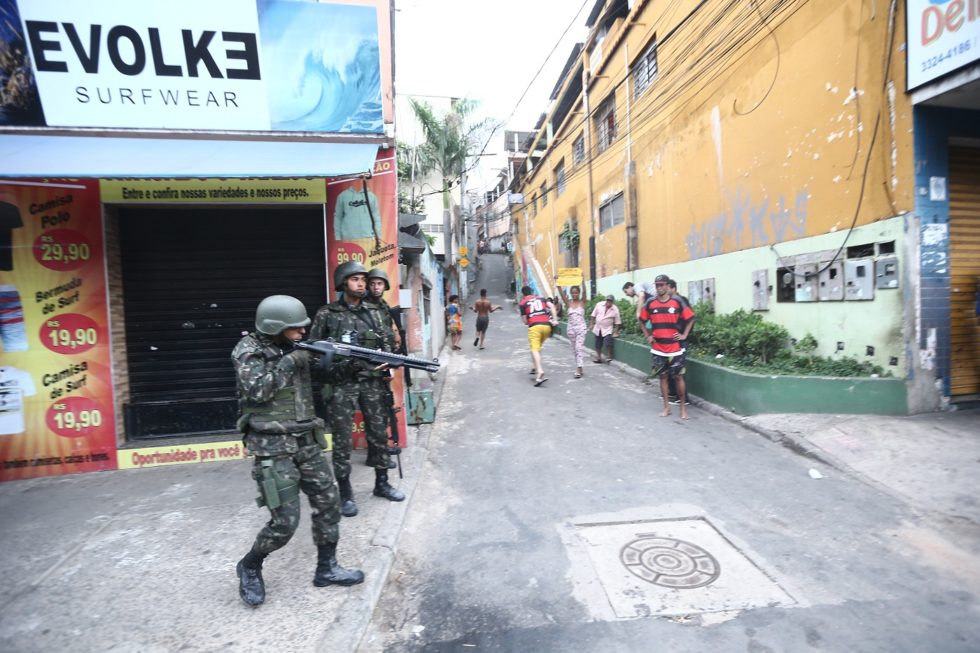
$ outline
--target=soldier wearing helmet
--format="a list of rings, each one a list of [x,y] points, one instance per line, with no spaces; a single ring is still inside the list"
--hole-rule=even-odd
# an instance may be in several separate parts
[[[371,461],[375,471],[374,495],[393,501],[402,501],[406,496],[388,483],[388,473],[390,458],[387,447],[386,391],[390,376],[386,365],[374,367],[364,361],[339,357],[331,368],[331,382],[324,385],[322,390],[333,437],[333,466],[340,492],[342,515],[350,517],[358,513],[350,482],[353,421],[357,409],[362,413],[366,438],[373,454]],[[318,310],[310,330],[310,340],[328,339],[392,352],[392,347],[385,337],[385,327],[374,304],[366,302],[368,271],[358,262],[347,262],[337,267],[334,274],[334,287],[342,296]]]
[[[293,343],[302,340],[310,321],[302,302],[288,295],[273,295],[262,300],[256,310],[255,331],[244,336],[233,349],[232,358],[236,373],[241,414],[238,424],[243,433],[246,447],[255,457],[252,475],[259,485],[259,505],[269,508],[271,519],[258,534],[251,549],[237,565],[241,597],[250,607],[264,603],[265,593],[262,565],[268,554],[284,546],[294,534],[300,519],[300,489],[306,493],[313,511],[313,537],[318,549],[318,561],[313,581],[316,586],[351,585],[363,582],[362,571],[345,569],[336,562],[336,550],[339,537],[340,501],[333,471],[323,452],[326,443],[323,420],[316,418],[312,393],[310,357],[307,352],[293,348]]]
[[[364,301],[375,308],[378,322],[383,326],[385,340],[391,351],[406,354],[402,347],[402,337],[400,323],[400,309],[392,309],[384,299],[383,294],[391,288],[388,274],[380,268],[376,267],[368,271],[367,276],[368,293]],[[395,446],[388,449],[389,458],[388,469],[394,469],[398,465],[389,457],[401,452],[396,440]],[[377,457],[374,448],[369,444],[368,456],[365,465],[375,467],[377,463]],[[393,401],[389,386],[386,401],[386,415],[391,419],[391,411],[390,406]],[[393,439],[397,440],[397,431],[394,431]]]

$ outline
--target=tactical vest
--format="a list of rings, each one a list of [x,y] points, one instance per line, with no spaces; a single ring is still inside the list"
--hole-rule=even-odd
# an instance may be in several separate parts
[[[310,371],[306,364],[297,367],[292,383],[278,390],[270,401],[259,404],[246,404],[245,411],[249,416],[249,425],[254,431],[266,433],[293,433],[310,429],[310,421],[316,418],[310,382]]]

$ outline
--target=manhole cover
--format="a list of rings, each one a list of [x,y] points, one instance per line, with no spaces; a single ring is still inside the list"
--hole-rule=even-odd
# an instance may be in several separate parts
[[[634,519],[618,522],[581,521],[573,524],[574,537],[570,541],[586,545],[580,548],[574,545],[569,549],[569,555],[590,607],[596,615],[605,615],[611,607],[615,618],[625,619],[658,615],[680,615],[738,610],[762,606],[791,605],[796,603],[759,565],[747,549],[738,547],[705,517],[669,519]],[[598,584],[605,592],[597,593],[593,590]]]
[[[620,557],[622,562],[631,573],[654,584],[674,588],[695,588],[707,585],[715,581],[720,573],[720,566],[713,556],[699,546],[679,539],[658,537],[654,534],[642,534],[639,538],[623,547]]]

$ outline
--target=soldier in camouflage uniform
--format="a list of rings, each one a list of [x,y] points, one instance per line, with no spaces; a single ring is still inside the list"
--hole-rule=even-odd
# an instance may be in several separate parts
[[[367,274],[368,293],[364,300],[366,304],[374,307],[377,312],[377,319],[384,332],[384,339],[390,351],[401,353],[406,353],[402,348],[402,338],[400,330],[394,318],[392,310],[383,298],[383,294],[390,289],[390,283],[387,273],[379,268],[373,268]],[[398,465],[389,457],[401,453],[398,441],[393,446],[388,448],[389,460],[388,469],[395,469]],[[389,385],[386,400],[386,408],[385,412],[389,422],[392,417],[393,403],[393,397]],[[366,465],[374,468],[377,463],[377,459],[374,448],[369,444]]]
[[[256,310],[256,332],[243,336],[231,354],[236,372],[241,415],[239,422],[247,449],[255,458],[252,475],[259,485],[259,505],[268,507],[272,517],[259,533],[251,549],[237,565],[241,597],[248,605],[258,606],[266,599],[261,565],[268,554],[284,546],[294,534],[300,519],[300,489],[307,495],[312,510],[313,538],[318,550],[318,560],[313,582],[317,586],[358,584],[364,580],[363,572],[342,568],[336,560],[340,515],[339,495],[331,466],[323,452],[326,444],[322,420],[315,416],[311,379],[311,358],[307,351],[294,349],[292,343],[302,339],[310,322],[304,306],[298,299],[284,295],[274,295],[263,300]]]
[[[395,501],[402,501],[406,496],[388,483],[388,467],[390,459],[387,448],[385,395],[390,378],[386,365],[372,367],[370,363],[346,357],[336,357],[331,368],[332,381],[322,387],[333,436],[333,466],[340,492],[342,514],[349,517],[358,514],[350,482],[353,419],[355,411],[361,409],[367,441],[374,450],[373,458],[376,480],[373,495]],[[377,309],[366,303],[366,269],[358,262],[348,262],[337,267],[334,274],[334,287],[343,294],[338,300],[323,307],[317,312],[310,330],[310,340],[331,339],[335,341],[391,351],[384,337],[383,326],[379,321]]]

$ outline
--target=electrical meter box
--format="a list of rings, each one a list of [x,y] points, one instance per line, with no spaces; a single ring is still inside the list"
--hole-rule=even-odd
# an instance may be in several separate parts
[[[822,262],[819,266],[820,271],[818,277],[818,295],[819,301],[840,301],[844,299],[844,284],[843,263],[839,261],[835,261],[829,264]]]
[[[752,292],[753,294],[753,310],[763,311],[768,309],[770,291],[768,279],[768,269],[754,270],[752,274],[753,282]]]
[[[715,278],[709,278],[701,281],[702,285],[702,294],[701,301],[714,307],[715,297]]]
[[[874,262],[870,259],[847,260],[844,265],[845,291],[845,300],[874,300]]]
[[[433,397],[432,389],[418,389],[412,388],[406,394],[405,406],[407,423],[411,425],[417,425],[425,423],[433,423],[435,418],[435,403]]]
[[[875,286],[879,289],[889,289],[898,288],[899,283],[898,274],[898,261],[896,256],[886,256],[878,258],[875,262]]]
[[[794,272],[795,298],[795,302],[813,302],[817,301],[817,291],[818,287],[817,270],[817,264],[802,264],[795,266]]]

